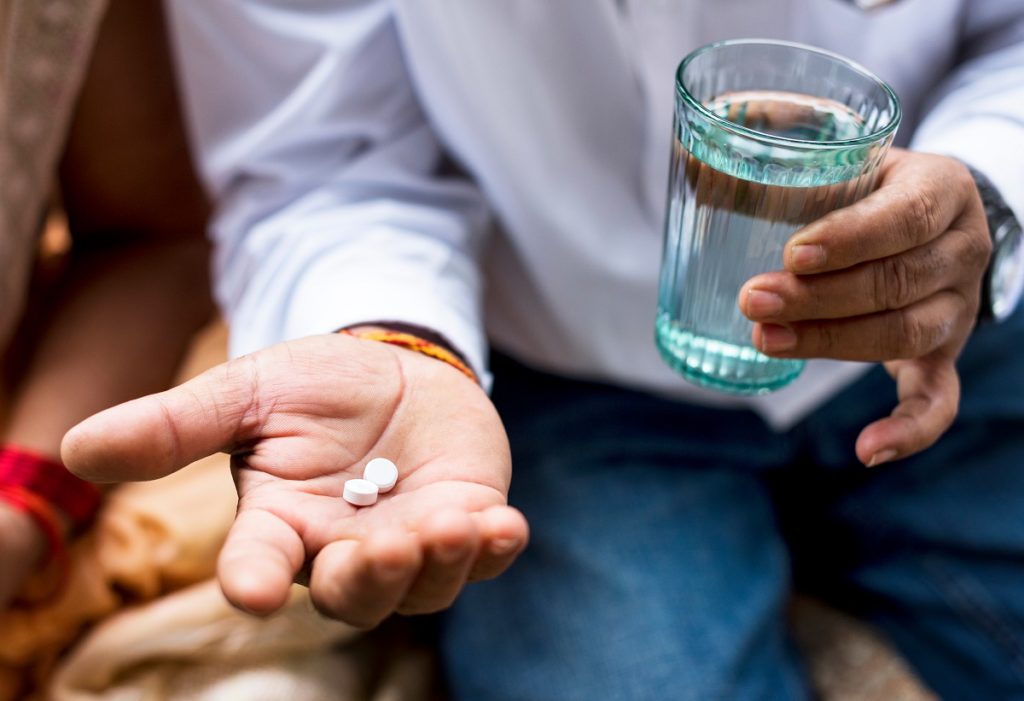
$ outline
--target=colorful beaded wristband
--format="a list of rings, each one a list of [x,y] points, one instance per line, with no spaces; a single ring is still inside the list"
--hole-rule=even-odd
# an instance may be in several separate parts
[[[368,329],[341,329],[339,333],[362,339],[380,342],[398,346],[420,353],[444,362],[458,370],[475,383],[479,384],[477,376],[469,366],[451,350],[437,343],[429,341],[411,333],[382,329]]]

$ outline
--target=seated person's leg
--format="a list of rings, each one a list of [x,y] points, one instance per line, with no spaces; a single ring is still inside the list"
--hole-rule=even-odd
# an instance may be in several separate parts
[[[909,459],[867,471],[858,465],[838,466],[825,490],[815,493],[809,481],[801,478],[802,492],[788,484],[790,505],[807,504],[827,493],[838,495],[820,509],[822,519],[809,529],[805,520],[795,554],[800,581],[808,581],[816,593],[880,626],[942,699],[1024,699],[1024,358],[1019,351],[1024,339],[1024,312],[1002,325],[978,328],[960,361],[963,389],[960,414],[952,429],[932,448]],[[832,402],[816,419],[832,426],[848,425],[850,442],[869,416],[851,416],[856,412],[887,413],[891,407],[892,382],[879,370]],[[819,446],[820,463],[829,461],[829,446]]]
[[[786,450],[753,414],[690,408],[627,391],[557,380],[497,363],[494,398],[509,431],[514,471],[510,503],[523,511],[531,525],[531,543],[510,570],[493,581],[469,586],[443,621],[442,634],[448,678],[457,700],[643,701],[647,699],[799,699],[807,691],[781,618],[788,595],[788,557],[776,530],[774,512],[756,471],[785,462]]]

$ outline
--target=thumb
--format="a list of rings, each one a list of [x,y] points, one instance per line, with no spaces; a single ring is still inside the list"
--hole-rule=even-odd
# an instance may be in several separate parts
[[[97,482],[148,480],[162,477],[212,453],[230,450],[245,438],[245,418],[253,405],[258,377],[254,359],[243,357],[218,366],[173,389],[127,402],[98,413],[75,426],[63,438],[60,455],[68,469],[80,477]]]
[[[896,380],[899,403],[890,415],[867,426],[857,439],[856,450],[859,459],[869,467],[909,456],[927,448],[937,441],[953,422],[957,414],[960,395],[960,385],[954,359],[936,353],[923,358],[886,363],[886,368]]]

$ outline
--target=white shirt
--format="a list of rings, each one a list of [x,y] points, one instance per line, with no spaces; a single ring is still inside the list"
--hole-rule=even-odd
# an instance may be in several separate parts
[[[780,38],[818,45],[862,62],[891,84],[902,99],[905,115],[898,142],[962,158],[990,176],[1019,215],[1024,209],[1024,0],[903,0],[872,12],[835,0],[167,0],[200,169],[218,205],[214,223],[216,292],[232,324],[234,354],[364,321],[400,320],[436,329],[453,342],[479,371],[484,368],[487,342],[541,369],[636,387],[700,403],[751,407],[779,428],[797,420],[862,372],[864,365],[813,360],[796,383],[773,395],[742,399],[699,389],[676,376],[660,360],[652,343],[671,132],[675,66],[686,53],[709,41],[746,36]]]

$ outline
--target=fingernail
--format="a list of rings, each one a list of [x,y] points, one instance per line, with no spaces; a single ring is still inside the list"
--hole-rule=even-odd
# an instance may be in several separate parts
[[[492,553],[499,556],[507,554],[515,550],[519,546],[519,541],[515,539],[497,539],[492,541],[489,548]]]
[[[790,259],[792,268],[796,271],[810,271],[815,270],[824,266],[826,262],[826,254],[824,249],[821,245],[804,244],[796,245],[791,248]]]
[[[469,549],[468,544],[462,543],[453,545],[451,544],[439,545],[435,551],[435,557],[440,561],[446,563],[456,562],[461,559],[467,554]]]
[[[875,453],[867,463],[867,467],[873,467],[893,460],[897,455],[897,450],[888,449]]]
[[[766,353],[786,351],[795,348],[797,341],[796,334],[788,327],[771,324],[764,324],[761,328],[761,351]]]
[[[376,561],[373,566],[373,570],[378,579],[386,581],[395,580],[405,575],[407,568],[404,563],[398,563],[390,561]]]
[[[237,601],[231,602],[234,607],[248,615],[255,616],[261,616],[261,613],[255,609],[245,605]]]
[[[784,309],[784,301],[780,296],[772,292],[756,289],[750,289],[747,295],[747,311],[750,316],[757,317],[768,317],[777,315]]]

